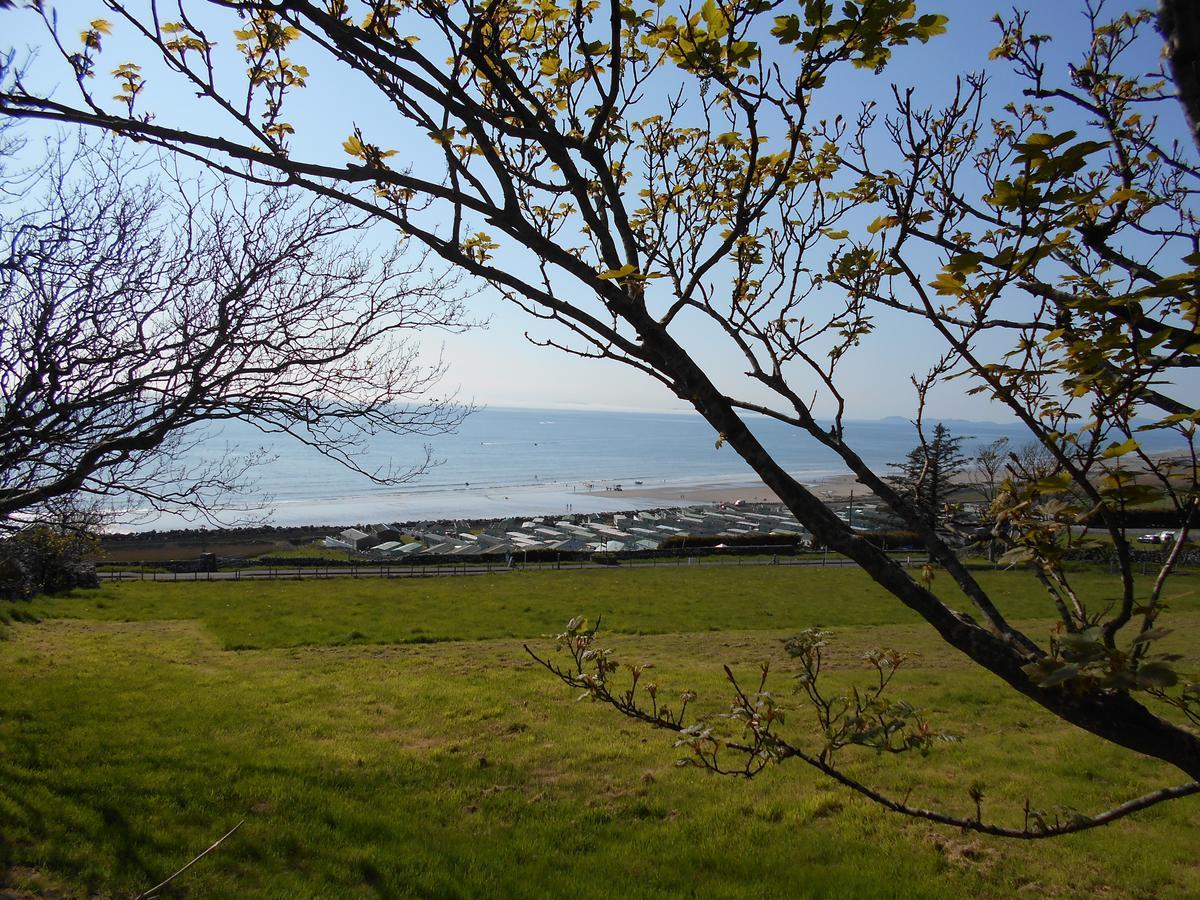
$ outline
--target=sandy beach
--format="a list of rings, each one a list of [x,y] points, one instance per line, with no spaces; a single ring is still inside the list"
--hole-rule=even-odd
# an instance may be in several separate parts
[[[700,483],[693,485],[642,485],[622,486],[622,492],[604,491],[590,491],[591,496],[669,501],[677,505],[712,503],[719,504],[732,504],[740,500],[750,503],[757,502],[779,502],[778,496],[760,480],[740,479],[735,481]],[[864,496],[867,492],[854,476],[850,474],[805,481],[801,482],[823,500],[835,500],[847,498],[853,493],[857,496]]]
[[[328,524],[342,526],[448,520],[481,520],[577,514],[602,514],[643,509],[744,502],[779,502],[774,494],[760,481],[741,476],[701,481],[662,481],[640,485],[626,481],[615,491],[616,482],[550,482],[486,488],[464,487],[450,489],[378,491],[333,499],[311,499],[270,503],[266,524],[277,527],[295,527]],[[851,476],[807,479],[803,482],[825,501],[848,497],[852,489],[860,496],[866,492]],[[196,528],[198,523],[165,513],[128,526],[117,525],[112,531],[139,531]]]

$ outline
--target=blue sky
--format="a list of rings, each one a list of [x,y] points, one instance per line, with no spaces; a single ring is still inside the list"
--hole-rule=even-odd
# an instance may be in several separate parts
[[[664,410],[682,410],[686,406],[648,378],[617,363],[577,359],[554,350],[532,346],[523,336],[527,330],[537,339],[560,334],[513,308],[484,286],[474,301],[475,316],[488,321],[487,326],[464,335],[426,335],[431,354],[441,348],[450,367],[446,387],[458,387],[460,397],[491,405]],[[944,97],[956,74],[989,65],[994,94],[1012,94],[1015,84],[1001,65],[987,63],[987,52],[995,43],[997,28],[989,21],[996,11],[1009,8],[975,0],[922,4],[922,9],[950,15],[949,33],[925,46],[901,49],[883,78],[866,75],[840,77],[821,93],[828,110],[854,111],[865,92],[883,96],[890,81],[913,86],[928,103]],[[850,401],[847,412],[853,419],[912,414],[914,393],[908,377],[928,365],[938,349],[915,324],[894,316],[883,316],[843,375],[843,389]],[[341,144],[355,123],[363,127],[369,138],[387,144],[391,131],[387,110],[367,91],[359,91],[353,79],[322,68],[317,58],[295,54],[311,68],[310,86],[298,95],[288,117],[298,127],[293,146],[298,156],[344,163]],[[196,129],[221,134],[230,127],[182,91],[153,76],[147,104],[165,121],[184,121]],[[1039,5],[1034,20],[1038,29],[1052,34],[1056,40],[1047,58],[1060,60],[1087,35],[1081,4],[1063,0]],[[931,409],[940,416],[982,420],[1010,418],[1005,412],[981,397],[965,397],[963,382],[956,382],[931,397]],[[725,347],[698,329],[687,337],[720,381],[736,382],[741,366]],[[5,43],[20,48],[42,42],[40,25],[27,13],[1,12]],[[100,3],[62,2],[64,31],[71,33],[90,18],[107,17]],[[115,63],[129,57],[144,61],[145,53],[118,29],[106,44],[105,59]],[[33,66],[35,82],[46,83],[47,76],[63,79],[63,71],[47,52]],[[418,174],[430,145],[414,146],[397,136]],[[1115,15],[1134,4],[1108,4],[1106,12]],[[1158,65],[1149,47],[1145,68]]]

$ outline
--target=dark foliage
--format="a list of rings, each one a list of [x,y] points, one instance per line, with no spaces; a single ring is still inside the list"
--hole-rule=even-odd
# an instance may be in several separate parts
[[[968,459],[960,448],[965,437],[952,435],[943,424],[937,423],[931,440],[925,440],[923,434],[921,443],[910,451],[904,461],[891,464],[898,472],[888,479],[901,495],[907,498],[917,509],[930,529],[936,528],[943,507],[956,490],[955,479],[967,467]]]
[[[38,594],[62,593],[77,588],[93,588],[99,586],[95,565],[90,559],[96,548],[95,540],[89,536],[45,525],[38,525],[27,528],[0,542],[0,600],[27,600]]]
[[[672,535],[662,542],[661,550],[674,550],[688,548],[715,548],[721,545],[730,548],[741,548],[748,547],[792,551],[801,543],[801,537],[793,534],[769,534],[759,532],[744,534],[726,534],[701,536],[687,535]]]

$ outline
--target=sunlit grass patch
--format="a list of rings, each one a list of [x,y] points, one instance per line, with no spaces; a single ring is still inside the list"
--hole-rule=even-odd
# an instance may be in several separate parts
[[[789,685],[791,670],[780,639],[803,624],[822,624],[834,633],[831,678],[847,684],[858,675],[862,650],[881,644],[922,651],[898,687],[939,726],[964,736],[922,760],[847,756],[852,771],[871,783],[962,814],[972,809],[966,787],[982,781],[987,813],[1017,825],[1025,796],[1047,809],[1067,804],[1086,811],[1178,779],[1170,770],[1063,726],[971,665],[854,573],[766,571],[747,581],[641,579],[642,573],[557,573],[406,583],[350,581],[239,585],[124,585],[21,607],[41,621],[15,623],[0,652],[0,720],[0,861],[17,883],[40,879],[81,894],[131,895],[158,881],[244,818],[242,830],[179,880],[189,896],[751,896],[1006,896],[1023,889],[1047,896],[1186,896],[1194,890],[1195,800],[1163,806],[1113,827],[1047,844],[1021,844],[968,836],[896,818],[791,764],[769,769],[753,782],[724,780],[677,765],[672,739],[574,697],[533,664],[520,645],[556,630],[575,611],[596,612],[621,630],[609,641],[624,661],[652,661],[663,692],[696,689],[700,709],[718,713],[729,704],[720,664],[747,672],[769,657],[796,731],[809,726]],[[1177,647],[1194,647],[1200,617],[1186,597],[1176,605]],[[1033,590],[1022,596],[1015,580],[996,584],[1013,610],[1045,614]],[[229,650],[245,634],[259,649]]]

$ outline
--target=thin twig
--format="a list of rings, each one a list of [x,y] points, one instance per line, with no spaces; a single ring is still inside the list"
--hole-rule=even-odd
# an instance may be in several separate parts
[[[226,839],[241,827],[245,820],[244,818],[225,834],[206,849],[177,871],[159,884],[137,895],[133,900],[150,900],[150,898],[156,897],[158,892],[186,870],[215,849]]]
[[[760,754],[766,744],[770,745],[770,759],[780,762],[797,759],[884,808],[902,815],[992,836],[1029,840],[1047,839],[1100,827],[1163,802],[1200,794],[1200,781],[1193,781],[1156,790],[1093,815],[1075,814],[1065,821],[1048,824],[1026,802],[1024,823],[1020,829],[982,821],[979,808],[974,819],[908,805],[910,790],[902,800],[897,800],[857,780],[832,764],[824,755],[814,756],[751,721],[749,727],[754,737],[754,744],[723,744],[728,749],[748,756],[744,769],[727,769],[717,765],[715,751],[708,755],[697,745],[688,744],[698,757],[698,766],[719,774],[752,778],[765,768],[769,758]],[[686,735],[682,713],[676,718],[655,717],[639,706],[611,693],[605,679],[591,676],[585,679],[559,668],[550,659],[539,656],[527,645],[523,645],[529,656],[565,683],[573,687],[585,687],[593,698],[617,709],[620,713],[658,728]],[[726,674],[733,686],[740,708],[750,710],[750,702],[726,665]]]

